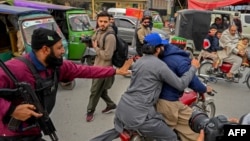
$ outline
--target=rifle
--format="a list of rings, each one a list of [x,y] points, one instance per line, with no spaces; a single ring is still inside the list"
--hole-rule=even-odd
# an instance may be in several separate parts
[[[51,119],[50,118],[48,113],[43,107],[41,103],[34,90],[29,83],[23,82],[18,82],[16,78],[13,74],[4,63],[0,58],[0,67],[2,67],[4,71],[11,79],[14,82],[17,89],[9,89],[11,93],[11,91],[17,91],[14,93],[19,93],[24,100],[25,103],[32,104],[36,107],[36,112],[44,114],[43,115],[43,116],[39,118],[36,119],[36,124],[23,129],[21,129],[21,131],[24,131],[33,127],[39,126],[42,131],[44,135],[49,135],[52,141],[58,141],[58,138],[55,132],[56,130]],[[20,124],[21,126],[22,121],[16,119],[12,117],[11,118],[8,124],[8,128],[11,130],[16,131],[20,131]],[[3,89],[6,90],[8,89]]]

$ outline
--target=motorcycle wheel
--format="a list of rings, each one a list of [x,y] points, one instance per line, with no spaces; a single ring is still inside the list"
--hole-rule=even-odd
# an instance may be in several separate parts
[[[200,75],[203,74],[204,75],[208,75],[209,76],[212,72],[211,71],[213,67],[212,68],[212,63],[210,62],[205,62],[204,64],[203,62],[198,70],[198,74]]]
[[[215,103],[211,101],[207,103],[205,104],[207,105],[204,105],[203,113],[204,112],[209,116],[207,117],[211,118],[215,116],[216,106],[215,108]]]
[[[199,111],[203,112],[207,114],[209,118],[211,118],[215,116],[216,106],[215,108],[215,104],[213,101],[209,101],[205,103],[201,102],[198,103],[190,107],[194,110],[192,111]]]

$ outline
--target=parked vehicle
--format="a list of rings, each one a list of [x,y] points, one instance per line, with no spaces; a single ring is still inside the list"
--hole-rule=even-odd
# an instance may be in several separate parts
[[[0,34],[1,38],[0,52],[1,56],[0,58],[5,61],[10,59],[15,56],[20,56],[20,55],[31,51],[31,36],[34,30],[40,27],[42,27],[53,30],[57,31],[57,33],[61,36],[65,50],[69,49],[68,48],[67,42],[64,36],[59,27],[52,16],[46,11],[41,10],[37,9],[20,7],[16,6],[11,6],[3,4],[0,4],[0,19],[1,27],[0,25],[1,30]],[[18,43],[21,43],[21,47],[18,48]],[[67,53],[66,52],[65,57],[67,57]],[[20,35],[18,39],[18,34]]]
[[[163,22],[162,18],[161,17],[157,11],[151,11],[152,16],[153,20],[153,25],[154,23],[153,27],[160,29],[162,29],[164,25]]]
[[[92,36],[94,32],[93,28],[91,26],[89,17],[87,12],[83,9],[74,7],[59,5],[48,3],[36,1],[16,0],[15,0],[13,5],[25,7],[30,7],[38,9],[43,10],[49,11],[51,15],[55,18],[55,20],[61,29],[68,42],[68,54],[67,59],[72,60],[80,60],[85,57],[88,56],[88,51],[86,51],[87,46],[85,45],[87,44],[82,43],[80,38],[84,36]]]
[[[242,13],[240,14],[240,18],[242,25],[242,36],[246,36],[246,37],[250,38],[250,13]]]
[[[108,13],[114,15],[114,16],[121,15],[125,15],[126,13],[126,9],[124,8],[109,8],[107,11]]]
[[[63,45],[65,49],[65,53],[64,58],[67,59],[68,57],[68,44],[64,36],[52,15],[50,15],[48,11],[41,10],[32,8],[13,6],[6,5],[4,4],[0,4],[0,22],[2,25],[0,26],[1,30],[0,35],[2,37],[1,40],[2,45],[0,45],[0,57],[3,61],[7,61],[13,57],[22,55],[31,51],[31,36],[34,30],[40,27],[46,28],[52,30],[54,30],[61,36]],[[66,89],[73,89],[75,86],[75,81],[71,81],[73,82],[64,83],[60,83],[63,88]]]
[[[137,18],[130,16],[114,16],[116,26],[118,27],[118,36],[119,36],[127,42],[127,43],[131,44],[134,36],[135,35],[135,31],[137,27],[139,24],[139,22]],[[168,34],[164,31],[156,28],[153,28],[152,31],[154,33],[158,33],[161,37],[163,39],[167,39],[169,38]]]
[[[141,19],[143,15],[143,12],[146,10],[142,10],[137,8],[110,8],[106,11],[109,13],[115,16],[133,16],[133,17]],[[150,13],[152,17],[153,25],[154,28],[162,29],[163,27],[163,21],[161,17],[157,11],[148,10],[147,12],[151,12]]]
[[[215,83],[219,80],[222,80],[230,82],[234,82],[239,83],[239,82],[243,76],[243,70],[244,72],[246,68],[247,69],[249,70],[247,74],[245,75],[244,80],[242,83],[246,83],[247,86],[250,90],[250,71],[249,69],[250,67],[242,66],[238,69],[238,73],[234,75],[233,80],[228,80],[226,76],[226,75],[230,70],[232,66],[232,64],[224,62],[222,64],[219,68],[218,71],[214,71],[213,66],[213,61],[211,59],[207,58],[204,58],[202,62],[198,71],[198,73],[199,75],[207,78],[211,81]]]
[[[192,90],[186,90],[183,95],[180,99],[181,102],[191,107],[194,111],[198,111],[196,110],[203,112],[207,114],[209,118],[211,118],[215,116],[215,111],[216,109],[214,101],[212,98],[208,98],[204,95],[206,94],[200,94]],[[139,132],[138,131],[124,130],[120,135],[120,137],[121,141],[144,141],[146,138]],[[204,77],[199,77],[204,80],[203,81],[206,85],[209,81],[210,80]],[[218,93],[217,92],[213,90],[213,92],[209,95],[214,95],[214,93]]]
[[[186,45],[187,49],[195,55],[199,54],[202,48],[204,38],[205,38],[208,32],[209,28],[214,21],[215,17],[219,17],[222,19],[222,23],[228,26],[228,25],[232,23],[233,19],[233,15],[231,12],[221,11],[215,11],[201,10],[186,9],[178,11],[177,12],[177,18],[175,28],[175,36],[177,36],[182,37],[187,39],[187,41]]]

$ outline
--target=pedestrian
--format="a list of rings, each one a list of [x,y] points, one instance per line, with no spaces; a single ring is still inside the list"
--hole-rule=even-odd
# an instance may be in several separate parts
[[[218,29],[216,30],[223,30],[224,31],[226,27],[224,25],[221,18],[220,17],[216,17],[213,24],[212,23],[211,27],[214,26]]]
[[[110,15],[110,24],[113,29],[114,30],[116,35],[118,34],[118,29],[115,23],[114,17],[111,13]]]
[[[4,63],[7,64],[6,65],[16,78],[19,81],[29,83],[36,93],[44,109],[50,114],[55,104],[56,99],[57,87],[59,82],[69,82],[76,78],[101,78],[114,76],[116,74],[126,74],[126,71],[122,72],[121,70],[110,67],[90,66],[78,65],[70,61],[63,60],[63,56],[65,52],[61,38],[56,31],[50,30],[43,28],[34,29],[32,36],[31,45],[32,51],[29,53],[19,58],[14,58]],[[15,98],[15,95],[12,96],[13,100],[8,100],[3,97],[3,91],[7,89],[7,88],[15,90],[15,84],[4,71],[1,67],[0,70],[0,79],[1,77],[0,86],[1,90],[0,97],[0,103],[1,107],[0,112],[0,141],[43,141],[40,127],[30,125],[37,125],[34,119],[43,116],[41,113],[37,113],[35,105],[27,104],[20,98]],[[8,128],[8,124],[11,118],[13,118],[22,121],[19,131],[13,131]],[[34,74],[33,71],[37,71]]]
[[[114,123],[114,128],[109,130],[98,136],[90,140],[93,141],[111,141],[114,139],[119,137],[119,134],[126,130],[139,131],[142,136],[152,138],[158,141],[177,141],[177,138],[175,132],[167,126],[161,114],[156,111],[155,106],[160,94],[163,82],[167,83],[181,91],[185,89],[193,77],[199,64],[197,60],[193,60],[192,63],[193,67],[190,67],[189,71],[188,71],[180,77],[176,76],[168,67],[164,62],[158,58],[161,57],[164,50],[163,45],[167,41],[163,41],[160,36],[156,33],[151,33],[145,37],[144,45],[142,48],[144,55],[139,59],[135,63],[132,68],[132,74],[130,84],[124,94],[122,95],[117,107],[115,114]]]
[[[151,32],[150,27],[151,18],[147,16],[145,18],[144,16],[141,20],[139,28],[136,31],[136,37],[135,35],[136,39],[135,37],[136,41],[135,39],[136,43],[136,51],[138,55],[139,56],[141,57],[143,55],[142,50],[142,46],[144,43],[143,44],[144,38],[144,37],[150,33]]]
[[[93,47],[96,52],[96,58],[95,56],[94,66],[103,66],[107,67],[108,66],[112,67],[113,66],[112,61],[112,57],[114,52],[116,48],[116,38],[114,34],[109,34],[104,38],[105,34],[109,32],[114,32],[113,28],[110,25],[110,16],[105,10],[97,15],[97,23],[99,28],[93,36],[92,39],[93,43]],[[111,99],[108,95],[108,91],[112,86],[115,80],[115,79],[114,75],[110,77],[99,79],[93,79],[92,81],[92,85],[90,90],[91,92],[87,108],[87,112],[86,121],[89,122],[93,120],[94,118],[94,114],[95,110],[100,98],[102,98],[105,102],[107,106],[102,110],[102,113],[108,113],[115,109],[116,109],[116,105]]]

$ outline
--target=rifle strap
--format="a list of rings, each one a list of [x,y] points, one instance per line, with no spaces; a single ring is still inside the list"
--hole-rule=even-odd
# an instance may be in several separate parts
[[[36,91],[39,91],[42,87],[43,89],[43,81],[40,75],[34,65],[31,61],[24,57],[17,57],[15,58],[25,63],[29,68],[33,75],[35,79],[35,85]],[[58,73],[60,73],[60,69],[59,67],[55,67],[54,72],[54,78],[53,76],[54,81],[56,84],[56,90],[58,86],[57,82],[58,84],[60,74]]]
[[[17,57],[15,58],[25,63],[28,67],[32,73],[35,78],[35,85],[36,89],[39,88],[43,87],[41,85],[41,77],[38,72],[34,65],[33,65],[31,61],[24,57]]]

